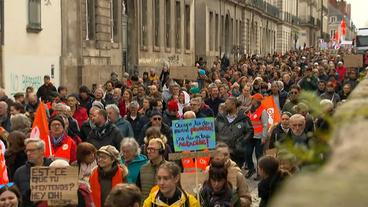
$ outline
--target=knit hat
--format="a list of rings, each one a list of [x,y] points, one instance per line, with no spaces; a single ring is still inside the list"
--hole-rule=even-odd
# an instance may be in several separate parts
[[[100,101],[93,101],[92,106],[92,107],[96,107],[100,109],[104,109],[105,108],[102,102]]]
[[[97,154],[102,153],[103,153],[109,156],[115,161],[119,161],[120,157],[119,159],[119,152],[114,146],[110,145],[108,145],[101,147],[97,152]]]
[[[162,114],[161,111],[160,111],[156,109],[155,109],[151,111],[151,117],[156,116],[161,116],[162,118]]]
[[[196,94],[200,93],[200,89],[197,87],[193,87],[188,91],[192,94]]]
[[[61,123],[63,127],[64,128],[65,128],[65,124],[63,118],[60,116],[53,116],[55,117],[51,117],[51,119],[49,121],[49,130],[50,128],[50,127],[52,123],[52,122],[57,121]]]
[[[262,101],[263,99],[263,95],[259,93],[254,94],[251,98],[257,100],[258,101]]]
[[[169,111],[178,111],[178,102],[176,100],[172,100],[168,102],[167,107]]]

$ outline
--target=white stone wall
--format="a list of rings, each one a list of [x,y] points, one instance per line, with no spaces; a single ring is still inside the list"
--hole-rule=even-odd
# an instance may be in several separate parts
[[[60,0],[53,0],[47,5],[45,1],[41,1],[41,24],[42,30],[38,33],[30,33],[26,30],[28,22],[28,1],[4,1],[4,31],[3,62],[3,72],[6,92],[13,94],[20,91],[24,92],[27,86],[32,86],[36,89],[43,84],[43,75],[51,75],[51,67],[54,66],[54,75],[51,81],[57,86],[60,80],[59,73],[59,65],[61,53],[61,9]]]

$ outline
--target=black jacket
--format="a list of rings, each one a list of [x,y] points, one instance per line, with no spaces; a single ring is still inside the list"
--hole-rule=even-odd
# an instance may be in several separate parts
[[[270,148],[275,148],[275,144],[276,142],[283,143],[285,141],[287,133],[282,129],[281,124],[282,123],[280,123],[275,126],[276,127],[272,130],[271,134],[269,148],[272,149]]]
[[[218,97],[214,99],[211,98],[211,97],[207,99],[206,98],[205,102],[213,111],[214,112],[214,116],[217,116],[218,112],[218,108],[220,104],[225,102],[224,100]]]
[[[8,176],[10,181],[13,181],[14,175],[16,170],[26,163],[27,159],[27,157],[26,153],[22,150],[18,152],[11,153],[8,151],[6,151],[5,156],[6,164],[8,172]]]
[[[215,121],[216,137],[216,141],[220,141],[224,142],[233,150],[232,157],[235,155],[245,155],[245,148],[246,140],[251,139],[254,134],[254,130],[250,120],[244,113],[244,112],[240,110],[237,115],[236,119],[230,124],[226,116],[228,114],[223,114],[219,113]]]
[[[36,204],[30,201],[30,170],[32,166],[33,168],[33,164],[26,162],[26,164],[22,166],[15,171],[14,178],[14,182],[15,184],[19,189],[22,195],[23,202],[23,206],[30,207],[34,207],[37,205]],[[44,158],[43,166],[49,166],[52,162],[52,160],[48,158]]]
[[[55,92],[57,92],[56,87],[52,84],[51,83],[48,85],[43,84],[38,90],[37,93],[37,97],[39,98],[46,103],[47,102],[52,101],[52,98],[50,98],[54,95],[51,95]]]
[[[260,181],[258,185],[258,195],[261,199],[261,201],[259,207],[266,207],[269,205],[267,205],[270,199],[278,189],[283,180],[288,176],[288,173],[283,171],[279,171],[274,175],[270,176]]]
[[[102,147],[102,146],[111,145],[115,147],[115,148],[119,150],[120,148],[120,143],[123,138],[118,128],[110,122],[109,121],[102,127],[95,127],[89,134],[87,141],[88,142],[92,144],[98,149]]]
[[[172,152],[173,151],[174,151],[173,143],[172,134],[171,128],[163,122],[162,123],[160,131],[165,137],[166,135],[167,141],[167,143],[170,147]],[[139,141],[139,143],[142,142],[142,144],[145,136],[145,134],[148,128],[152,126],[152,124],[153,123],[149,122],[143,128],[140,134],[141,134]]]
[[[92,124],[90,120],[85,120],[87,121],[84,121],[80,129],[80,137],[83,142],[87,140],[89,134],[92,130],[91,124]]]
[[[143,140],[140,140],[140,138],[141,132],[145,124],[144,125],[144,120],[142,116],[138,115],[137,116],[134,120],[128,115],[126,119],[129,121],[133,129],[134,135],[134,137],[139,144],[140,145],[144,144],[143,143]]]

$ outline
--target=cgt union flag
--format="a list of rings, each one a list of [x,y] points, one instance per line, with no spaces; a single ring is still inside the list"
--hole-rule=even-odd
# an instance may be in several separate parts
[[[46,108],[44,103],[42,102],[41,101],[35,113],[35,115],[34,122],[32,127],[31,138],[39,138],[44,141],[45,145],[45,151],[44,153],[46,157],[48,157],[52,155],[52,149],[49,134],[48,125],[48,121],[46,113]]]
[[[274,96],[268,96],[264,98],[262,102],[262,106],[266,109],[267,113],[269,116],[269,126],[276,124],[280,122],[281,118],[280,112],[277,106],[273,97]]]

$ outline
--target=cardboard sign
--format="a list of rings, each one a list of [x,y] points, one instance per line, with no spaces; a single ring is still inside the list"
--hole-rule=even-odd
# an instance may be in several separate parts
[[[214,149],[216,144],[215,131],[214,118],[212,117],[210,118],[190,119],[178,120],[174,120],[172,123],[173,140],[174,148],[175,152],[188,151],[192,151],[208,149]]]
[[[180,153],[170,153],[169,156],[169,160],[179,160],[183,158],[190,158],[205,157],[209,157],[207,156],[213,157],[216,152],[217,151],[211,150],[213,151],[204,151],[196,152]]]
[[[350,68],[363,67],[363,56],[361,55],[345,55],[343,59],[344,59],[344,63],[345,67]]]
[[[78,202],[77,192],[78,188],[78,169],[74,167],[32,167],[31,170],[30,186],[31,192],[31,201],[48,201],[48,205],[60,205],[77,204]]]
[[[208,178],[208,177],[207,173],[203,172],[204,173],[181,173],[180,179],[181,185],[184,191],[192,195],[194,195],[198,194],[200,189],[201,189],[203,184]],[[196,184],[197,183],[199,184]]]
[[[194,67],[170,67],[170,78],[174,79],[187,80],[196,80],[198,76],[198,68]]]

